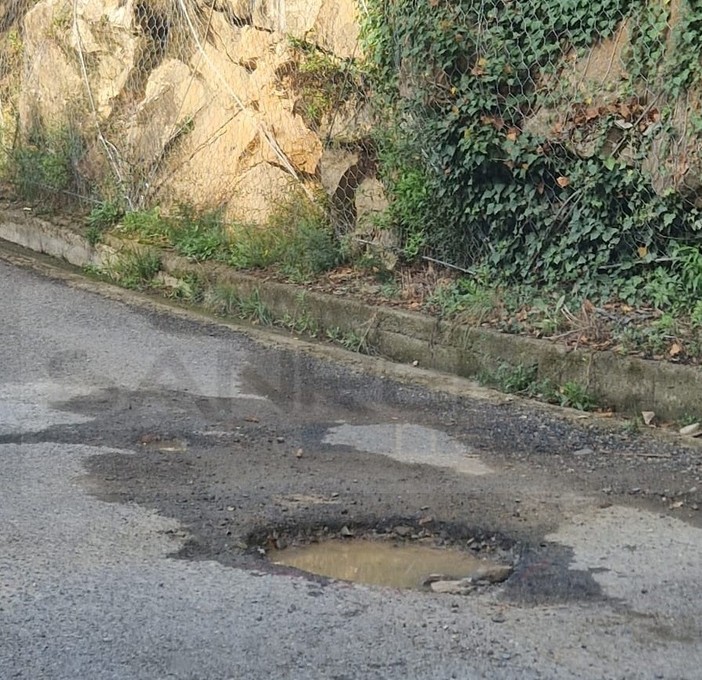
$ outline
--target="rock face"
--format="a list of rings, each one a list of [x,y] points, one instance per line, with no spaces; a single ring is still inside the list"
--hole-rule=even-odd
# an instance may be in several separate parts
[[[357,146],[368,136],[368,125],[355,125],[354,96],[321,99],[327,108],[315,121],[305,114],[295,77],[314,45],[323,50],[326,68],[337,68],[339,74],[358,53],[357,9],[354,0],[79,0],[43,0],[23,7],[24,62],[19,92],[20,132],[27,139],[37,127],[50,134],[68,128],[78,133],[88,146],[81,169],[90,183],[117,182],[134,205],[187,203],[197,207],[221,207],[235,220],[262,222],[290,191],[324,182],[325,147],[336,145],[335,128],[340,131],[347,157],[358,160]],[[331,197],[338,193],[342,172],[334,186],[324,183]],[[290,37],[313,45],[302,50]],[[355,210],[355,186],[347,201]]]
[[[131,7],[117,0],[104,0],[99,6],[86,0],[78,0],[74,14],[72,0],[43,0],[28,11],[24,18],[24,65],[19,102],[21,123],[23,130],[38,125],[48,129],[74,125],[81,127],[88,124],[88,114],[104,121],[110,116],[114,102],[129,80],[131,74],[137,65],[136,58],[139,42],[132,34],[132,20]]]
[[[702,85],[698,82],[677,94],[672,94],[664,81],[670,76],[658,64],[641,78],[631,73],[636,34],[641,32],[631,17],[621,22],[612,36],[595,44],[587,51],[577,56],[574,50],[564,61],[564,67],[558,74],[559,83],[546,81],[548,88],[561,93],[559,102],[554,108],[542,107],[535,111],[525,123],[525,130],[546,139],[553,139],[564,144],[581,157],[612,154],[626,163],[639,166],[648,175],[656,192],[663,195],[670,191],[678,192],[702,208],[702,148],[698,131],[689,122],[698,119],[702,101]],[[661,4],[665,8],[667,28],[659,36],[661,54],[667,59],[675,52],[677,36],[682,24],[684,9],[681,0],[667,0]],[[610,119],[604,144],[597,127]],[[563,102],[574,104],[572,112]]]

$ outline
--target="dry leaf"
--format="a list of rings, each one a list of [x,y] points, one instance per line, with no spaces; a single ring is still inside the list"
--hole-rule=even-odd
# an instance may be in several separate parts
[[[653,422],[655,418],[655,412],[651,411],[642,411],[641,413],[644,423],[648,426],[652,426]]]
[[[588,121],[592,120],[596,118],[600,115],[600,111],[598,107],[591,107],[586,110],[585,115],[586,121]]]
[[[674,342],[670,348],[669,350],[669,354],[671,357],[675,357],[679,355],[682,351],[682,347],[676,342]]]
[[[637,252],[640,258],[643,258],[647,256],[648,252],[648,248],[645,246],[641,246],[637,248]]]
[[[569,178],[563,176],[559,176],[556,181],[558,185],[562,188],[564,188],[570,185],[570,181]]]

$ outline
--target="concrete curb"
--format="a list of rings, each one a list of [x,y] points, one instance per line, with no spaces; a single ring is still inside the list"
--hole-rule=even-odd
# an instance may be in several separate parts
[[[303,287],[262,280],[216,263],[194,264],[168,251],[163,251],[163,273],[177,279],[194,273],[211,284],[228,284],[243,298],[256,294],[276,320],[312,319],[320,329],[335,329],[360,336],[371,350],[393,361],[405,363],[417,362],[419,366],[467,378],[494,372],[501,364],[538,366],[538,379],[548,379],[560,385],[573,380],[585,386],[603,402],[626,414],[634,414],[644,410],[654,411],[659,418],[671,420],[700,413],[702,409],[702,368],[650,361],[605,352],[573,350],[546,341],[504,334],[492,330],[445,322],[422,314],[364,304],[360,301],[307,290]],[[40,253],[63,259],[76,266],[100,266],[116,256],[123,248],[138,249],[144,246],[110,237],[94,248],[75,229],[50,223],[16,209],[2,209],[0,213],[0,238]]]

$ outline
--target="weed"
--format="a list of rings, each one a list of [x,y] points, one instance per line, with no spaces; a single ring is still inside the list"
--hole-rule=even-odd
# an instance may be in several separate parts
[[[678,420],[678,426],[682,428],[693,424],[701,422],[700,416],[689,413],[684,413]]]
[[[30,133],[27,142],[17,147],[11,154],[9,172],[10,180],[14,183],[21,198],[30,201],[42,201],[53,207],[66,202],[71,196],[76,194],[81,182],[77,169],[77,164],[83,154],[83,143],[78,133],[67,128],[54,131],[46,131],[37,128]]]
[[[106,277],[105,271],[103,268],[93,264],[86,264],[81,268],[83,273],[92,278],[105,279]]]
[[[221,211],[209,211],[198,215],[190,206],[181,206],[178,213],[170,223],[168,236],[176,252],[192,260],[199,261],[208,260],[223,256],[227,249],[229,240]]]
[[[91,246],[95,246],[100,243],[103,237],[103,230],[97,227],[93,226],[89,226],[85,233],[86,239]]]
[[[237,315],[241,302],[240,297],[237,291],[233,286],[226,284],[216,284],[205,292],[203,302],[205,307],[212,312],[218,315],[225,316],[233,316]]]
[[[694,328],[702,328],[702,300],[698,300],[695,304],[691,313],[691,322]]]
[[[104,270],[105,275],[111,280],[127,288],[138,289],[143,289],[149,286],[161,267],[161,259],[159,254],[149,249],[136,249],[121,252]]]
[[[398,298],[401,292],[400,286],[396,280],[392,279],[386,281],[381,284],[380,291],[381,295],[385,298],[390,299],[394,299]]]
[[[348,349],[355,352],[363,354],[370,354],[370,348],[367,341],[367,333],[359,333],[355,331],[347,331],[343,336],[341,340],[341,344]]]
[[[312,201],[303,194],[294,194],[278,206],[269,218],[268,229],[280,235],[278,258],[282,272],[294,281],[301,282],[309,279],[336,266],[341,261],[341,251],[332,229],[326,218],[326,212],[320,204]]]
[[[537,383],[538,366],[534,365],[530,366],[522,365],[513,366],[506,363],[501,363],[492,375],[483,375],[482,379],[486,384],[490,384],[507,393],[529,396],[534,396]]]
[[[678,246],[674,251],[674,260],[678,268],[682,294],[688,299],[694,301],[699,300],[702,296],[702,252],[698,246]]]
[[[261,299],[259,291],[255,289],[248,297],[241,296],[234,286],[227,284],[217,284],[208,290],[204,295],[204,306],[214,313],[223,316],[237,317],[248,320],[256,324],[265,325],[271,325],[274,320],[273,314]]]
[[[670,314],[665,314],[658,319],[646,325],[631,325],[615,332],[615,336],[625,352],[637,352],[653,356],[662,356],[666,355],[677,336],[678,323]]]
[[[193,273],[187,273],[177,277],[177,284],[168,293],[169,297],[189,303],[196,304],[202,302],[204,298],[206,287],[206,282],[200,275]]]
[[[86,222],[89,227],[95,227],[102,230],[108,229],[113,226],[121,219],[124,214],[124,210],[117,202],[111,201],[102,201],[94,207],[86,218]]]
[[[555,302],[547,298],[537,298],[533,301],[531,313],[533,315],[532,322],[532,326],[538,331],[541,336],[549,336],[566,329],[567,325],[567,320],[563,313],[565,306],[565,295],[561,295]]]
[[[367,334],[357,332],[352,330],[344,331],[337,327],[331,327],[326,330],[326,335],[327,339],[344,347],[352,351],[364,354],[370,354],[370,348],[367,342]]]
[[[331,227],[327,224],[323,210],[304,196],[296,195],[280,205],[270,218],[266,226],[237,225],[233,227],[229,248],[230,252],[229,261],[232,266],[245,269],[266,268],[276,264],[288,278],[296,282],[303,282],[337,265],[341,259],[340,249],[336,241]]]
[[[251,225],[234,225],[232,229],[232,234],[229,249],[229,263],[234,267],[240,269],[260,269],[268,267],[277,261],[281,250],[280,235],[268,229]]]
[[[343,62],[320,50],[314,45],[305,41],[291,38],[290,43],[297,53],[297,68],[292,77],[292,86],[300,95],[299,104],[301,108],[300,113],[307,122],[315,127],[319,126],[325,117],[330,115],[349,95],[349,86],[358,87],[354,81],[359,77],[349,62]]]
[[[624,426],[623,429],[624,434],[632,436],[640,433],[642,429],[643,422],[639,415],[635,415],[628,420]]]
[[[294,315],[285,315],[282,322],[284,326],[288,328],[293,332],[307,335],[311,337],[316,337],[320,331],[319,324],[312,314],[305,308],[305,293],[303,292],[297,295],[297,308]]]
[[[158,207],[155,207],[149,210],[127,212],[122,220],[119,230],[125,234],[134,236],[147,243],[163,245],[169,242],[170,227],[168,221],[162,216]]]
[[[475,278],[463,278],[446,285],[437,287],[426,303],[432,308],[436,309],[441,317],[454,318],[459,316],[464,320],[469,320],[479,324],[500,305],[499,292],[485,283],[481,275]]]
[[[658,309],[669,308],[675,304],[679,297],[678,290],[678,283],[677,279],[669,270],[662,267],[657,267],[643,287],[643,299],[648,302]]]
[[[555,403],[561,406],[586,411],[592,410],[597,404],[595,397],[587,391],[585,387],[576,381],[568,381],[559,388],[551,380],[538,378],[538,365],[512,365],[502,362],[495,371],[485,371],[478,377],[481,383],[498,389],[503,392],[541,400],[550,403]]]
[[[568,381],[559,389],[560,399],[560,405],[566,407],[572,408],[583,411],[591,411],[597,406],[597,399],[581,384],[576,381]]]
[[[95,206],[86,218],[86,223],[88,227],[86,233],[86,237],[89,243],[94,246],[101,241],[104,232],[116,224],[125,213],[118,203],[110,201],[104,201]]]
[[[326,338],[330,341],[336,343],[340,343],[343,337],[344,333],[338,326],[334,326],[326,329],[325,332]]]
[[[266,325],[272,325],[274,318],[270,310],[261,299],[257,288],[247,297],[241,298],[239,302],[239,316],[244,319],[248,320],[255,324]]]
[[[293,316],[286,315],[283,319],[283,325],[288,328],[293,332],[299,334],[303,334],[313,338],[317,337],[319,333],[319,325],[315,318],[308,313],[303,311]]]

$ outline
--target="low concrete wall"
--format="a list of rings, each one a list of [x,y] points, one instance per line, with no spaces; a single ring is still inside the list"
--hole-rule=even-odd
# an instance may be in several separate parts
[[[538,377],[559,384],[575,380],[619,412],[631,414],[650,409],[663,419],[674,419],[702,411],[702,370],[697,367],[649,361],[613,353],[570,349],[547,341],[504,334],[492,330],[448,323],[422,314],[368,305],[356,300],[307,290],[303,287],[266,281],[215,263],[194,264],[169,252],[163,252],[163,272],[176,277],[195,272],[211,284],[226,283],[234,287],[242,298],[256,293],[276,319],[307,317],[314,319],[321,329],[333,328],[363,336],[372,350],[394,361],[406,363],[417,362],[420,366],[468,378],[495,371],[501,364],[538,366]],[[137,248],[141,246],[110,237],[94,248],[76,230],[52,224],[17,210],[1,210],[0,215],[0,238],[36,251],[63,259],[76,266],[99,266],[124,247]]]

